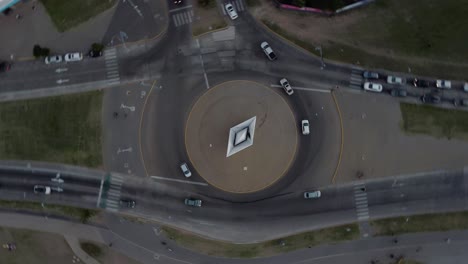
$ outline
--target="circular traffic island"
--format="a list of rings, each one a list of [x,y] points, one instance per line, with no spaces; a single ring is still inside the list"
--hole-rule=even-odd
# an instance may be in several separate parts
[[[199,174],[210,184],[226,192],[239,193],[249,193],[259,191],[270,186],[285,175],[295,157],[298,138],[298,127],[291,108],[281,95],[269,88],[257,83],[249,81],[232,81],[223,83],[212,88],[202,95],[194,105],[187,120],[185,132],[185,144],[191,162]],[[245,129],[237,134],[237,142],[248,139],[251,145],[227,157],[228,153],[228,141],[233,138],[232,133],[230,138],[230,129],[255,117],[255,123],[251,125],[251,131]]]

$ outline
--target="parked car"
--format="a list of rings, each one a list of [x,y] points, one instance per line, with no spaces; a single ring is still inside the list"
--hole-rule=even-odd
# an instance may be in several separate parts
[[[288,95],[292,95],[294,92],[286,78],[282,78],[280,81],[280,83],[284,90]]]
[[[186,198],[184,202],[185,204],[185,205],[197,207],[201,207],[202,205],[202,201],[198,199],[196,199]]]
[[[452,101],[455,107],[456,106],[468,106],[468,99],[459,99],[455,98],[457,99],[453,99],[453,101]]]
[[[120,201],[120,205],[128,208],[135,208],[136,204],[137,203],[133,200],[127,199],[121,199]]]
[[[364,86],[364,90],[368,91],[377,92],[382,92],[383,90],[383,86],[380,84],[369,82],[365,82],[363,88]]]
[[[465,107],[468,106],[468,99],[461,99],[460,101],[460,105],[465,106]]]
[[[429,87],[429,82],[427,81],[415,78],[413,81],[413,86],[416,87],[420,87],[424,88]]]
[[[234,20],[238,18],[238,14],[237,13],[232,5],[232,4],[229,3],[225,5],[225,8],[229,16],[232,20]]]
[[[407,91],[405,89],[399,88],[395,88],[391,90],[391,95],[395,97],[406,97],[407,95]]]
[[[387,79],[387,83],[392,84],[403,84],[403,78],[394,76],[388,76]]]
[[[468,83],[465,83],[463,87],[463,90],[466,92],[468,92]]]
[[[7,62],[0,62],[0,72],[5,72],[10,70],[11,66],[11,64]]]
[[[321,191],[317,190],[317,191],[308,192],[304,192],[304,198],[307,199],[313,199],[320,198],[321,196]]]
[[[190,170],[187,164],[188,163],[182,163],[180,166],[181,169],[185,176],[185,177],[189,178],[187,177],[191,177],[191,175],[192,175]]]
[[[379,74],[377,72],[365,71],[363,73],[363,77],[367,79],[377,79],[379,78]]]
[[[101,57],[103,55],[103,51],[102,50],[100,51],[90,50],[89,52],[89,56],[92,57]]]
[[[79,52],[75,53],[69,53],[64,56],[66,62],[69,62],[80,61],[84,58],[83,57],[82,53],[78,53]]]
[[[447,80],[437,80],[436,82],[436,86],[437,88],[446,89],[450,89],[451,87],[451,81]]]
[[[60,55],[55,55],[51,56],[47,56],[45,59],[45,64],[58,63],[62,62],[62,56]]]
[[[182,3],[182,0],[174,0],[174,4],[178,5]]]
[[[267,42],[262,42],[261,45],[261,47],[264,52],[269,59],[270,60],[276,60],[277,58],[276,54],[274,53],[272,49]]]
[[[36,185],[34,187],[34,193],[37,194],[42,194],[49,195],[51,192],[51,187],[48,186]]]
[[[441,101],[441,97],[437,95],[431,94],[423,94],[425,95],[421,96],[421,100],[423,103],[434,104],[439,104]]]
[[[310,130],[309,121],[307,120],[303,120],[301,121],[302,133],[304,135],[308,135],[310,134]]]

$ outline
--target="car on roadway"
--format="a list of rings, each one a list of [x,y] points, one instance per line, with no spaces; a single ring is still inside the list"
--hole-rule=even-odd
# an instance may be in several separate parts
[[[182,3],[182,0],[174,0],[174,2],[173,0],[174,4],[178,5]]]
[[[65,61],[68,62],[81,61],[83,58],[83,54],[78,52],[74,53],[69,53],[65,54],[64,59],[65,57]]]
[[[387,79],[387,83],[392,84],[403,84],[403,78],[394,76],[388,76]]]
[[[103,51],[102,50],[98,51],[94,50],[90,50],[89,52],[89,56],[94,58],[97,57],[101,57],[103,55]]]
[[[310,130],[309,121],[307,120],[302,120],[301,122],[302,134],[304,135],[308,135],[310,134]]]
[[[11,64],[7,62],[0,62],[0,72],[6,72],[10,70],[11,68]]]
[[[187,198],[184,200],[184,204],[188,206],[201,207],[202,205],[202,201],[199,199],[195,199]]]
[[[391,90],[391,95],[395,97],[406,97],[407,95],[407,91],[405,89],[401,88],[395,88]]]
[[[319,190],[315,190],[317,191],[308,192],[304,192],[304,198],[307,199],[316,199],[321,197],[321,191]]]
[[[261,47],[264,52],[269,59],[270,60],[272,61],[277,59],[277,57],[275,53],[273,51],[269,44],[265,41],[261,43]]]
[[[284,90],[288,95],[292,95],[294,92],[289,83],[287,79],[286,78],[282,78],[280,81],[280,83]]]
[[[120,205],[124,207],[131,208],[135,208],[136,204],[137,203],[133,200],[127,199],[121,199],[120,201]]]
[[[232,20],[234,20],[238,18],[238,15],[234,8],[232,4],[229,3],[225,5],[225,8],[229,16]]]
[[[415,78],[413,81],[413,86],[416,87],[420,87],[425,88],[429,87],[429,82],[427,81]]]
[[[34,193],[37,194],[42,194],[49,195],[51,192],[51,187],[47,186],[39,185],[35,185],[34,188]]]
[[[62,56],[60,55],[54,55],[52,56],[47,56],[44,61],[45,61],[45,64],[59,63],[62,62]]]
[[[432,104],[439,104],[441,101],[441,97],[439,95],[431,94],[423,94],[425,95],[421,96],[421,100],[423,103]]]
[[[367,79],[379,79],[379,74],[377,72],[365,71],[363,73],[363,77]]]
[[[180,166],[181,169],[185,176],[186,178],[187,176],[187,178],[192,176],[191,172],[187,164],[188,163],[182,163]]]
[[[365,82],[363,88],[364,86],[364,90],[368,91],[377,92],[382,92],[383,90],[383,86],[380,84],[369,82]]]
[[[436,87],[442,89],[450,89],[451,87],[451,81],[447,80],[436,80]]]
[[[463,87],[463,90],[466,92],[468,92],[468,83],[465,83]]]

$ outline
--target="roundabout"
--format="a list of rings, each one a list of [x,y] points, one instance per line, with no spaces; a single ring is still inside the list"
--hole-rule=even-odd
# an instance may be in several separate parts
[[[239,80],[221,83],[207,91],[195,102],[187,120],[185,128],[185,145],[191,163],[200,176],[213,186],[224,191],[234,193],[250,193],[262,190],[272,185],[284,176],[293,162],[296,155],[298,136],[298,124],[289,105],[279,93],[256,82]],[[230,129],[235,126],[254,117],[256,118],[255,128],[255,134],[252,145],[228,157],[226,153]]]

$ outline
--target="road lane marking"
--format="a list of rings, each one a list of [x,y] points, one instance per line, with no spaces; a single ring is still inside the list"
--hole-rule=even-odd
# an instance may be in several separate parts
[[[204,76],[205,82],[208,90],[210,87],[207,76],[206,72],[205,71]]]
[[[323,89],[312,88],[300,87],[291,86],[293,89],[300,90],[316,92],[329,93],[331,93],[331,90]],[[278,88],[282,88],[282,86],[280,85],[275,84],[271,84],[270,87]]]
[[[204,186],[208,186],[208,184],[203,182],[197,182],[184,180],[168,178],[164,177],[156,176],[149,176],[153,179],[163,180],[170,181],[178,182],[183,183],[198,185]]]
[[[169,13],[175,12],[186,9],[192,8],[192,5],[187,5],[187,6],[174,9],[170,10],[169,9]]]
[[[96,207],[99,208],[100,208],[101,197],[102,193],[104,180],[102,178],[101,181],[99,193]]]

